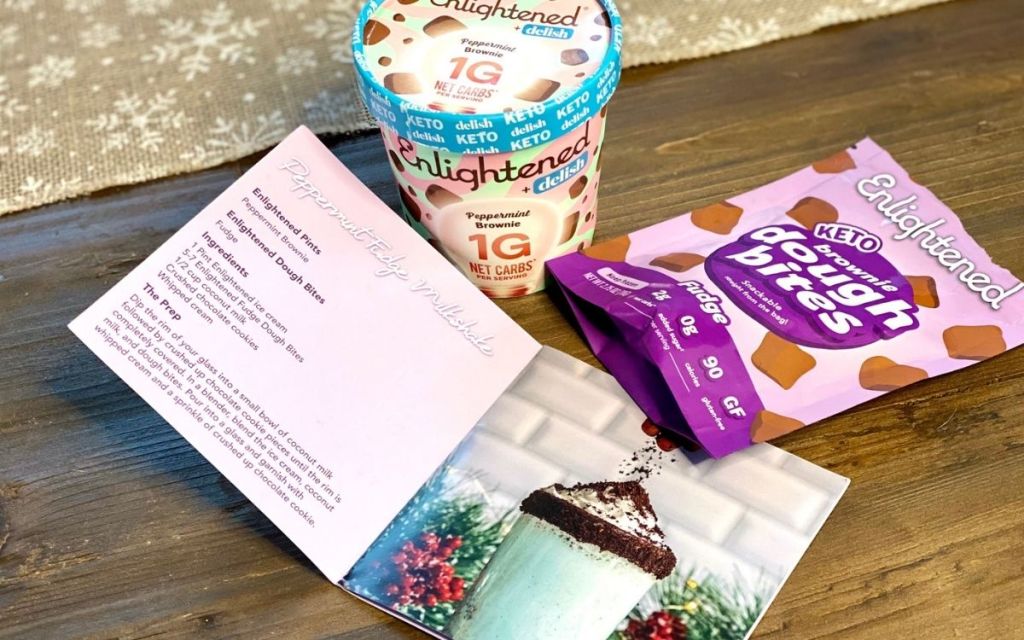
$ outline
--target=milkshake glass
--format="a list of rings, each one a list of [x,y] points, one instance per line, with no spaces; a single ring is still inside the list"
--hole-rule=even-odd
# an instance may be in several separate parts
[[[605,640],[653,585],[672,571],[676,561],[672,551],[667,548],[645,491],[636,482],[616,483],[607,482],[569,488],[559,485],[536,491],[523,502],[522,513],[455,614],[446,631],[453,640],[541,640],[549,638],[572,638],[576,640]]]
[[[607,104],[619,80],[621,64],[621,20],[611,0],[369,0],[361,11],[353,36],[353,55],[361,94],[370,113],[379,122],[408,222],[437,247],[490,297],[516,297],[543,289],[545,260],[590,246],[594,234],[601,153]]]

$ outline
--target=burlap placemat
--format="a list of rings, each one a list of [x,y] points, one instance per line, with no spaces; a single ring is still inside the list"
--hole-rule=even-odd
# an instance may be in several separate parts
[[[197,0],[0,0],[0,213],[23,209],[101,189],[213,166],[271,146],[301,122],[318,132],[345,132],[367,127],[353,89],[348,38],[359,0],[268,0],[250,3]],[[619,0],[626,24],[626,65],[633,65],[707,56],[813,31],[823,26],[870,18],[931,4],[944,0]]]

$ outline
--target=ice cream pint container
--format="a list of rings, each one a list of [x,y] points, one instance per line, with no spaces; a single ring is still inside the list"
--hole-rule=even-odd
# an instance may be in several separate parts
[[[405,218],[485,293],[496,298],[521,296],[544,288],[544,261],[590,246],[594,234],[600,165],[607,106],[621,75],[622,20],[610,0],[372,0],[364,4],[353,33],[353,55],[360,92],[370,114],[378,121],[400,193]]]

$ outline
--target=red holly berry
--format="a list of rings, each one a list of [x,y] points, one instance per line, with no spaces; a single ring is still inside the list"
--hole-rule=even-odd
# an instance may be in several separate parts
[[[445,602],[456,602],[463,599],[465,583],[463,579],[455,576],[455,568],[450,561],[456,550],[462,546],[462,539],[458,536],[447,535],[443,538],[432,532],[425,532],[416,539],[402,543],[401,550],[390,557],[390,563],[377,563],[374,568],[378,571],[382,583],[387,585],[385,592],[391,606],[408,606],[433,607]]]
[[[667,611],[658,611],[653,613],[644,620],[630,620],[624,633],[629,640],[686,640],[687,634],[687,628],[684,622]]]

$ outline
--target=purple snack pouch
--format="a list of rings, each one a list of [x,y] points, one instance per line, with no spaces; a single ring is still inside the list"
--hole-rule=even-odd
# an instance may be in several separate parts
[[[1024,284],[996,264],[968,234],[955,214],[926,189],[915,183],[890,155],[868,138],[846,150],[761,188],[546,263],[595,354],[656,424],[697,443],[717,457],[779,436],[906,385],[966,367],[1024,343]]]

